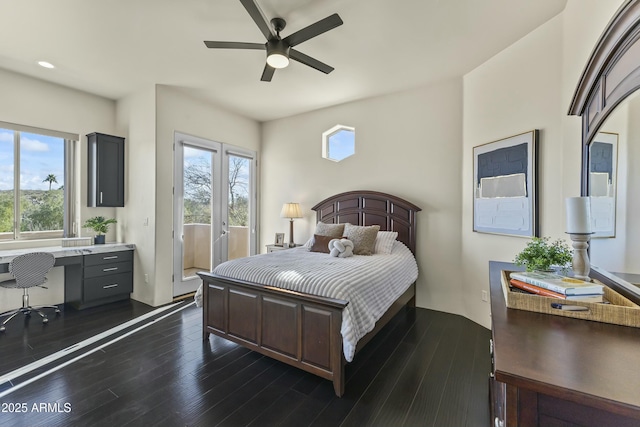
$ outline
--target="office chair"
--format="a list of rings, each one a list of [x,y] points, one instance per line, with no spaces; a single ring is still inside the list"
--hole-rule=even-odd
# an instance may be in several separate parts
[[[21,313],[29,316],[33,310],[40,315],[42,319],[42,323],[48,323],[48,318],[39,309],[48,308],[54,309],[56,314],[60,313],[58,306],[41,306],[33,307],[29,305],[29,298],[28,289],[37,286],[44,288],[43,284],[47,282],[47,274],[54,265],[55,259],[53,254],[45,252],[34,252],[15,257],[8,265],[9,273],[15,278],[6,281],[0,282],[0,287],[7,288],[19,288],[23,289],[23,299],[21,308],[0,314],[0,317],[4,316],[8,316],[0,326],[0,333],[6,330],[5,325],[12,319]]]

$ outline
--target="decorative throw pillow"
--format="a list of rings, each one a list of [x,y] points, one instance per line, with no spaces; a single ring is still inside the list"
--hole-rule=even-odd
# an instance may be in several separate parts
[[[315,234],[325,236],[330,236],[335,238],[339,238],[343,236],[344,229],[346,224],[327,224],[322,222],[318,222],[316,226]]]
[[[315,235],[328,236],[334,238],[342,238],[344,229],[344,224],[329,224],[318,221],[314,235],[304,246],[309,248],[310,252],[315,240]],[[328,246],[328,240],[327,243]]]
[[[348,223],[345,224],[344,233],[345,237],[354,243],[353,253],[357,255],[370,255],[374,252],[375,241],[380,227],[378,225],[370,226],[356,226]]]
[[[375,254],[390,254],[392,250],[394,242],[396,241],[398,234],[397,232],[385,231],[379,231],[376,238],[375,242],[374,251]]]
[[[329,254],[334,257],[344,258],[353,256],[353,250],[354,244],[350,240],[342,238],[343,239],[333,239],[329,242],[328,246],[330,251]]]
[[[314,239],[309,251],[314,252],[330,253],[329,246],[329,242],[336,238],[332,236],[326,236],[314,234]]]

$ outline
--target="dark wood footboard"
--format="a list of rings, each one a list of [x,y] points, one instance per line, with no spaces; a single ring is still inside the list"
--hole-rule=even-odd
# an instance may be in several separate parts
[[[203,280],[203,299],[204,303],[203,318],[203,339],[208,339],[209,334],[215,334],[280,361],[333,381],[335,393],[340,397],[344,392],[344,367],[341,332],[342,312],[349,302],[310,295],[219,277],[213,273],[198,273]]]

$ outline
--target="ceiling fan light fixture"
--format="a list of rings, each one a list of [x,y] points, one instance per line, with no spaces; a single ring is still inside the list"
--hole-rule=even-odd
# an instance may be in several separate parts
[[[274,68],[279,69],[287,67],[289,64],[289,47],[281,40],[273,40],[268,42],[267,47],[267,57],[266,61],[268,65]]]
[[[286,56],[280,53],[271,53],[267,58],[267,63],[272,67],[278,69],[284,68],[288,66],[290,61],[289,60]]]

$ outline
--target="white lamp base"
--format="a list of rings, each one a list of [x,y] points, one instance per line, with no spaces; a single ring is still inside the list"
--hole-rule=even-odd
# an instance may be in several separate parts
[[[589,276],[590,268],[590,262],[587,250],[589,246],[590,234],[582,233],[569,233],[572,242],[573,250],[572,269],[576,278],[587,281],[591,281]]]

